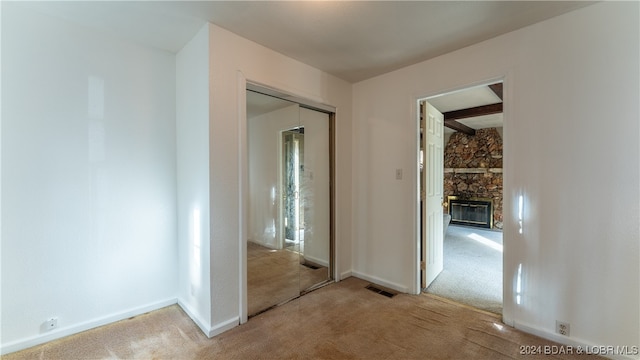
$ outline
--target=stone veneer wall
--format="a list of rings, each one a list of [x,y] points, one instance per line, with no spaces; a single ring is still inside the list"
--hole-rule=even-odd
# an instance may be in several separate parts
[[[445,147],[444,156],[444,194],[446,202],[447,196],[457,196],[465,198],[493,198],[494,229],[503,229],[503,216],[502,212],[503,196],[502,158],[503,152],[502,139],[496,128],[476,130],[476,134],[472,136],[459,132],[453,133]]]

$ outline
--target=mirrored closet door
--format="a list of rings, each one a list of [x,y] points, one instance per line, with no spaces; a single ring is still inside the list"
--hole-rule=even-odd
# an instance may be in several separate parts
[[[305,108],[294,102],[247,90],[247,123],[249,199],[247,253],[247,301],[248,315],[251,316],[292,299],[309,290],[330,280],[331,243],[330,188],[330,139],[329,114]]]

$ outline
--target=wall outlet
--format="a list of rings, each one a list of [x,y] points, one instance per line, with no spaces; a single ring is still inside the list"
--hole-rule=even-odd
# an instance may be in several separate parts
[[[57,328],[58,324],[58,318],[54,317],[49,319],[45,322],[45,327],[47,330],[51,330]]]
[[[402,169],[396,169],[396,178],[397,180],[401,180],[403,176],[403,172]]]
[[[567,322],[563,322],[556,320],[556,333],[566,336],[570,336],[570,324]]]

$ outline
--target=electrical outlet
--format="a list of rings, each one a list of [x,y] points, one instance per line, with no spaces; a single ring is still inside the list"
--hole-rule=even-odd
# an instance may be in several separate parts
[[[396,169],[396,178],[397,180],[401,180],[403,176],[403,172],[402,169]]]
[[[45,326],[47,330],[51,330],[57,328],[58,324],[58,318],[57,318],[53,317],[55,318],[51,318],[45,322]]]
[[[556,333],[566,336],[569,336],[570,334],[570,324],[567,322],[563,322],[556,320]]]

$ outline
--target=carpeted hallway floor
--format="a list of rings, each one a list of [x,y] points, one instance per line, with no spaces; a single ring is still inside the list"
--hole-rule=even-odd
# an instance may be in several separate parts
[[[3,356],[3,360],[42,359],[310,359],[512,359],[516,358],[539,359],[577,359],[578,355],[534,356],[521,354],[521,346],[549,345],[553,343],[502,325],[498,317],[429,294],[415,295],[400,294],[389,298],[365,289],[368,282],[352,277],[338,283],[329,285],[255,317],[247,323],[211,339],[206,338],[180,308],[176,305],[19,352]],[[597,356],[587,356],[594,360]]]
[[[503,292],[502,267],[503,256],[502,249],[502,232],[457,225],[449,225],[444,241],[444,270],[432,283],[426,291],[433,294],[484,310],[498,314],[502,313]]]

